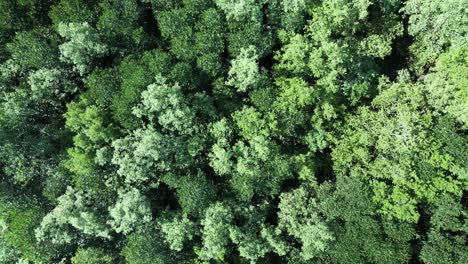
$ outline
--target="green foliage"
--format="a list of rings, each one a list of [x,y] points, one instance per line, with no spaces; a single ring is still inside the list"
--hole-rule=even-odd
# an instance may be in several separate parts
[[[466,149],[462,147],[467,140],[458,134],[450,117],[438,115],[430,111],[422,112],[421,109],[426,109],[427,103],[419,86],[410,83],[407,76],[402,75],[397,83],[392,84],[373,100],[373,110],[366,108],[361,108],[357,115],[348,119],[348,126],[345,130],[344,135],[333,152],[334,168],[339,177],[358,177],[367,181],[372,186],[375,202],[380,204],[382,213],[390,217],[411,222],[417,222],[419,215],[417,208],[418,204],[425,202],[434,203],[442,193],[447,193],[461,194],[463,187],[466,183],[466,161]]]
[[[143,11],[138,0],[119,1],[105,0],[100,2],[99,6],[102,11],[97,22],[97,27],[103,34],[103,38],[108,43],[112,43],[115,49],[120,49],[121,53],[128,51],[138,50],[138,48],[147,47],[153,42],[152,37],[145,34],[144,28],[145,24],[139,24]]]
[[[418,71],[423,67],[432,65],[440,54],[445,50],[448,45],[456,47],[466,47],[468,43],[465,36],[468,30],[466,26],[468,22],[467,13],[466,9],[468,5],[464,0],[451,0],[442,2],[438,2],[423,0],[412,0],[407,2],[404,8],[405,13],[409,15],[409,25],[408,29],[410,34],[415,37],[415,43],[411,46],[414,62],[414,66]]]
[[[60,145],[66,144],[68,140],[66,132],[62,129],[63,121],[64,101],[78,91],[77,86],[67,78],[67,69],[60,69],[57,34],[46,28],[36,28],[29,31],[21,32],[6,46],[12,56],[1,65],[0,89],[2,96],[0,103],[0,144],[2,164],[1,169],[11,181],[24,186],[28,185],[35,179],[45,179],[50,169],[57,165],[60,153]]]
[[[280,190],[282,182],[290,177],[289,165],[286,158],[280,154],[278,146],[261,136],[257,136],[247,142],[239,141],[233,148],[234,156],[236,160],[233,170],[232,178],[230,180],[230,186],[238,195],[241,200],[249,201],[254,195],[259,196],[272,196],[277,195]]]
[[[194,124],[193,125],[194,114],[183,101],[185,101],[180,86],[176,83],[172,85],[167,84],[167,80],[159,75],[155,77],[155,83],[148,86],[147,90],[143,91],[141,95],[142,99],[142,105],[134,109],[133,113],[140,118],[144,116],[154,123],[159,123],[163,129],[163,131],[173,132],[177,132],[181,134],[191,134]],[[152,119],[156,116],[156,120]]]
[[[2,242],[5,243],[5,249],[10,256],[5,256],[7,259],[15,256],[22,256],[20,257],[27,261],[38,262],[47,262],[52,256],[53,252],[46,252],[43,247],[38,247],[34,235],[34,230],[38,225],[43,214],[43,209],[35,201],[18,201],[15,205],[5,201],[2,201],[1,208],[0,219],[3,224],[2,231]]]
[[[231,172],[233,164],[231,160],[233,153],[229,146],[229,140],[232,136],[232,131],[228,124],[227,119],[222,119],[212,125],[210,131],[217,140],[217,141],[212,147],[212,149],[209,155],[210,161],[210,165],[218,175],[225,175]]]
[[[465,243],[464,234],[466,234],[468,228],[466,224],[467,218],[466,207],[460,203],[460,197],[455,197],[448,195],[446,195],[440,199],[433,210],[434,211],[430,221],[431,227],[426,241],[425,241],[421,251],[421,260],[428,264],[449,262],[456,263],[464,263],[468,258],[465,248]]]
[[[225,12],[228,20],[230,19],[238,21],[244,21],[249,19],[254,20],[260,19],[261,14],[260,5],[256,1],[250,0],[242,0],[238,1],[230,0],[215,0],[216,4],[219,8]],[[262,2],[264,1],[259,1]]]
[[[89,100],[85,96],[78,102],[73,102],[68,105],[68,110],[65,115],[66,119],[66,126],[71,130],[77,133],[73,138],[74,147],[67,150],[69,158],[64,163],[65,167],[74,174],[73,179],[76,187],[80,189],[93,189],[99,192],[99,189],[103,187],[104,180],[99,173],[99,161],[93,157],[101,150],[103,145],[109,144],[116,134],[114,127],[108,124],[102,109],[95,105],[90,104]],[[110,157],[107,161],[110,162]]]
[[[74,264],[108,264],[113,263],[113,259],[112,256],[108,255],[104,250],[97,248],[79,248],[71,259],[71,263]]]
[[[256,263],[264,259],[268,261],[267,254],[272,252],[272,248],[265,238],[266,237],[257,230],[261,229],[264,230],[263,226],[266,219],[266,210],[268,205],[266,202],[255,206],[243,207],[235,207],[236,218],[242,220],[229,228],[230,238],[234,244],[236,244],[240,256],[245,259],[250,261],[250,263]]]
[[[289,193],[283,193],[280,197],[280,202],[278,206],[279,210],[278,215],[278,229],[286,233],[300,241],[302,245],[301,251],[301,255],[304,260],[309,260],[315,257],[320,253],[327,249],[327,244],[334,239],[332,234],[328,229],[323,220],[317,212],[317,202],[313,197],[309,197],[310,193],[306,188],[302,187]]]
[[[264,26],[258,21],[248,19],[244,21],[231,21],[228,23],[229,33],[227,37],[228,46],[228,50],[231,56],[235,57],[239,55],[241,50],[247,48],[252,45],[256,48],[257,54],[261,57],[271,52],[272,47],[274,43],[273,37],[270,31],[266,30]]]
[[[328,244],[328,250],[324,254],[319,256],[319,263],[341,263],[349,261],[355,263],[407,263],[411,257],[411,241],[416,238],[416,231],[414,226],[410,224],[383,218],[376,215],[377,206],[372,199],[372,192],[366,184],[357,178],[349,177],[337,178],[336,184],[327,183],[320,186],[317,193],[318,201],[318,209],[324,217],[335,240]]]
[[[70,187],[68,187],[65,193],[60,197],[58,199],[57,205],[51,212],[44,216],[40,225],[35,231],[35,235],[38,242],[45,242],[59,245],[72,243],[76,239],[78,234],[74,229],[79,230],[85,234],[105,238],[110,238],[110,231],[108,228],[102,221],[97,213],[97,208],[91,207],[92,203],[86,195],[80,191],[76,191]]]
[[[200,171],[195,175],[186,175],[177,177],[176,175],[170,174],[166,174],[162,179],[163,182],[173,189],[175,189],[177,199],[184,213],[200,214],[216,199],[216,187],[209,178]]]
[[[120,254],[125,258],[125,262],[131,264],[151,264],[182,263],[183,257],[171,254],[164,244],[163,239],[154,227],[149,227],[139,232],[133,233],[128,236],[125,241],[125,244]]]
[[[71,177],[70,173],[61,163],[55,167],[50,167],[46,172],[47,177],[43,183],[42,194],[47,200],[54,204],[56,203],[58,198],[65,192],[67,187],[70,183]]]
[[[310,4],[311,1],[307,0],[284,0],[282,1],[278,1],[281,7],[280,20],[282,28],[287,31],[294,32],[300,31],[304,24],[305,18],[306,10]]]
[[[5,242],[5,232],[7,228],[7,225],[3,219],[1,219],[0,222],[0,261],[4,263],[14,263],[14,262],[18,257],[17,255],[18,253],[13,247],[11,244],[10,246],[6,240]]]
[[[241,49],[239,55],[232,62],[231,68],[228,73],[229,78],[226,84],[235,87],[238,92],[245,92],[255,87],[259,81],[260,77],[260,72],[258,64],[258,57],[255,50],[255,46],[250,46],[246,49]]]
[[[4,164],[3,169],[3,173],[7,176],[11,177],[12,181],[17,184],[26,185],[36,177],[37,177],[41,170],[40,166],[37,159],[32,160],[28,160],[25,154],[15,150],[14,145],[8,144],[2,146],[2,163]]]
[[[294,77],[301,79],[294,79],[296,83],[307,81],[314,95],[309,102],[314,111],[310,115],[309,121],[304,120],[302,124],[312,126],[308,134],[301,140],[312,150],[323,150],[334,140],[331,131],[340,126],[340,117],[344,115],[343,110],[358,104],[370,96],[374,92],[372,88],[376,82],[379,70],[378,61],[391,53],[392,40],[402,34],[402,26],[396,15],[398,8],[398,3],[392,1],[388,2],[382,1],[371,5],[371,1],[341,1],[327,0],[320,4],[312,4],[309,12],[313,19],[309,20],[303,34],[289,34],[282,30],[279,34],[283,46],[276,56],[279,62],[275,67],[277,74],[287,79]],[[282,82],[284,78],[277,78]]]
[[[424,91],[427,92],[427,97],[429,102],[437,111],[456,119],[465,131],[468,127],[468,116],[467,107],[468,91],[466,88],[468,84],[468,49],[456,48],[451,48],[448,52],[441,54],[437,61],[432,73],[425,76],[424,81]]]
[[[87,89],[81,96],[86,98],[88,104],[94,104],[104,109],[109,109],[112,103],[112,100],[115,94],[118,90],[120,86],[120,79],[116,69],[112,68],[108,68],[104,69],[97,68],[87,77],[86,81],[86,85]],[[106,116],[109,116],[108,112]]]
[[[0,0],[0,263],[127,263],[131,264],[178,263],[378,263],[466,263],[466,224],[468,85],[467,3],[461,0],[434,1],[428,0],[257,0]]]
[[[198,54],[197,61],[197,66],[209,75],[214,77],[222,71],[222,54],[224,51],[224,26],[221,14],[217,9],[211,8],[201,13],[200,19],[196,25],[195,42],[195,47]]]
[[[70,40],[60,46],[61,58],[66,62],[72,63],[80,75],[83,75],[89,72],[95,64],[97,59],[104,56],[108,53],[108,49],[106,45],[101,42],[97,31],[86,22],[81,23],[70,23],[66,24],[62,23],[58,25],[58,33],[63,37]]]
[[[114,154],[112,159],[112,163],[118,166],[117,173],[124,178],[126,182],[131,183],[155,182],[161,173],[169,171],[173,164],[169,161],[178,160],[182,163],[175,165],[184,167],[188,165],[181,162],[190,160],[190,156],[187,150],[183,149],[177,149],[178,142],[169,136],[163,135],[159,132],[151,128],[143,130],[137,130],[125,138],[116,140],[112,143],[114,150]]]
[[[304,141],[300,136],[300,131],[308,127],[308,118],[310,118],[312,107],[312,102],[317,100],[318,95],[314,88],[310,86],[301,78],[289,78],[287,79],[280,79],[277,81],[278,89],[278,93],[274,101],[271,106],[277,123],[274,132],[276,134],[280,137],[285,137],[289,138],[294,137],[299,137],[298,140]],[[332,112],[331,114],[324,116],[328,119],[335,117]],[[320,148],[324,146],[317,141],[317,147]],[[315,110],[320,110],[316,108]]]
[[[118,199],[114,206],[109,209],[109,213],[112,219],[109,223],[113,228],[116,232],[120,233],[127,234],[134,230],[138,225],[146,224],[152,220],[151,211],[149,203],[144,195],[142,195],[138,189],[133,189],[126,192],[119,191]]]
[[[183,215],[182,217],[171,220],[161,222],[161,232],[164,234],[165,240],[171,250],[180,251],[182,250],[186,241],[192,241],[194,236],[195,230],[194,223],[188,219],[186,215]]]
[[[30,85],[31,93],[31,99],[39,103],[50,104],[53,106],[58,108],[61,107],[61,102],[68,96],[75,93],[77,91],[77,87],[72,83],[64,77],[66,75],[57,69],[48,69],[42,68],[30,74],[28,78],[28,84]]]
[[[8,54],[5,53],[4,45],[10,42],[12,37],[17,33],[47,25],[48,21],[47,13],[53,1],[27,0],[22,0],[8,1],[4,0],[0,2],[0,16],[2,19],[0,22],[0,62],[2,62],[8,58]]]
[[[189,15],[187,11],[183,9],[176,9],[174,10],[161,12],[158,17],[159,25],[162,36],[168,39],[171,43],[171,52],[178,58],[182,60],[191,60],[195,55],[194,50],[190,48],[194,46],[193,39],[193,29],[189,25]]]
[[[132,56],[125,58],[119,66],[119,71],[122,81],[119,92],[113,97],[111,109],[114,117],[120,125],[126,128],[133,128],[137,127],[135,119],[132,110],[140,101],[142,92],[153,82],[155,77],[159,74],[167,74],[171,63],[171,57],[167,54],[158,50],[146,51],[140,58]]]
[[[56,67],[59,62],[57,42],[59,41],[57,33],[47,28],[36,28],[30,31],[20,32],[16,34],[12,42],[8,43],[6,47],[8,51],[11,55],[11,59],[15,61],[22,69],[39,69],[43,67]]]
[[[59,0],[50,10],[49,15],[52,20],[53,24],[57,27],[62,23],[77,23],[88,22],[92,24],[95,20],[97,13],[97,7],[96,3],[99,1],[87,0]]]
[[[218,261],[224,261],[229,241],[229,227],[233,217],[229,207],[220,203],[215,203],[206,210],[205,215],[201,223],[203,226],[202,235],[203,233],[203,245],[197,253],[200,259],[207,261],[211,260]]]

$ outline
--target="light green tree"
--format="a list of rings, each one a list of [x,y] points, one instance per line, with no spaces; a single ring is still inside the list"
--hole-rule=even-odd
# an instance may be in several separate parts
[[[71,259],[71,263],[74,264],[110,264],[114,261],[113,257],[106,253],[104,250],[97,248],[87,247],[89,248],[78,248],[78,249],[75,254]]]
[[[305,187],[301,187],[290,192],[281,194],[280,199],[278,217],[278,229],[300,241],[302,245],[300,255],[305,260],[309,260],[317,256],[326,250],[330,242],[334,240],[333,235],[319,214],[317,208],[318,207],[316,199],[311,196],[311,191]]]
[[[118,192],[118,196],[117,200],[115,204],[109,208],[109,214],[111,218],[108,222],[117,233],[127,234],[131,232],[140,226],[145,224],[151,222],[152,218],[151,209],[150,205],[146,197],[137,189],[133,188],[133,189],[126,191],[121,190]]]
[[[184,244],[186,244],[190,241],[194,239],[196,229],[194,224],[185,214],[180,217],[175,217],[170,220],[165,220],[160,222],[161,230],[166,242],[171,250],[180,251],[184,248]]]
[[[234,218],[229,207],[221,203],[215,203],[206,210],[205,215],[201,223],[203,227],[202,231],[202,248],[199,249],[197,253],[200,259],[207,261],[213,260],[216,261],[224,261],[228,250],[229,236],[229,227]]]
[[[138,117],[147,117],[156,124],[161,125],[163,129],[169,132],[177,132],[181,134],[190,134],[195,125],[193,124],[194,114],[186,104],[180,86],[176,83],[173,85],[168,84],[166,79],[159,75],[155,79],[155,83],[148,86],[147,90],[142,92],[142,101],[141,105],[136,107],[133,112]]]
[[[242,48],[239,55],[231,61],[231,67],[228,73],[228,79],[226,83],[228,85],[235,87],[238,92],[245,92],[254,88],[255,88],[261,79],[261,75],[260,70],[258,63],[258,56],[254,46],[250,46],[247,48]]]
[[[373,187],[374,201],[380,205],[380,210],[385,216],[416,223],[419,218],[418,205],[423,202],[432,203],[436,202],[442,193],[460,194],[466,183],[466,148],[462,147],[466,144],[466,139],[458,133],[453,118],[433,111],[425,111],[421,109],[431,109],[420,85],[411,83],[408,76],[404,72],[396,83],[382,83],[384,91],[373,100],[372,108],[362,107],[355,116],[350,117],[344,130],[343,138],[339,141],[333,152],[334,170],[338,177],[359,177]]]
[[[58,31],[61,36],[69,40],[69,41],[59,46],[63,61],[72,63],[80,75],[83,75],[89,72],[95,64],[97,59],[106,55],[109,51],[108,47],[100,41],[99,33],[90,25],[86,22],[82,23],[77,23],[59,24]]]
[[[255,21],[261,18],[261,4],[265,1],[245,0],[236,1],[234,0],[216,0],[215,2],[218,7],[225,12],[227,19],[231,19],[236,21],[251,20]]]
[[[50,104],[56,107],[60,107],[63,101],[65,101],[66,97],[71,95],[77,92],[78,88],[69,81],[66,77],[64,73],[57,69],[47,69],[43,68],[36,71],[32,73],[28,76],[28,83],[30,87],[31,91],[31,98],[36,101],[42,103]]]
[[[79,231],[86,235],[94,236],[107,239],[111,239],[110,230],[104,222],[100,215],[96,212],[96,208],[91,207],[90,201],[89,201],[84,193],[80,191],[75,191],[72,187],[68,187],[65,193],[58,198],[57,206],[43,218],[39,226],[35,231],[35,236],[38,242],[45,242],[55,244],[72,244],[77,237]]]
[[[420,72],[425,68],[432,65],[440,54],[443,53],[448,46],[461,47],[467,47],[468,42],[465,36],[468,32],[467,26],[468,22],[467,14],[468,2],[461,0],[451,0],[439,2],[424,0],[412,0],[406,2],[403,10],[409,17],[409,23],[408,30],[411,35],[414,36],[415,40],[411,47],[414,62],[413,67]]]

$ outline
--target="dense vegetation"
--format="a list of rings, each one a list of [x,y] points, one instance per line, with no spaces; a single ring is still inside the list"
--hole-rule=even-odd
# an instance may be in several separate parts
[[[468,228],[468,1],[464,0],[13,0],[0,0],[0,263],[145,264],[162,263],[376,263],[468,264],[467,236]]]

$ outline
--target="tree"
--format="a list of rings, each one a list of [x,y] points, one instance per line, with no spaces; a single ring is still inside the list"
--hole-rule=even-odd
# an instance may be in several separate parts
[[[224,24],[220,13],[217,9],[211,8],[202,13],[199,20],[196,25],[195,40],[195,47],[199,56],[197,59],[197,66],[209,75],[211,76],[215,76],[221,73],[223,64],[222,59],[222,54],[225,48],[225,41],[223,37],[224,33]]]
[[[467,3],[459,0],[453,0],[442,2],[435,2],[423,0],[411,0],[406,3],[404,9],[405,13],[409,16],[409,22],[408,31],[415,39],[415,43],[410,47],[413,54],[414,66],[416,70],[421,71],[434,63],[439,55],[444,52],[447,46],[464,47],[468,44],[464,36],[467,32],[466,24],[468,21],[466,14]]]
[[[232,21],[228,20],[228,24],[227,25],[229,30],[227,36],[227,45],[230,56],[234,58],[240,54],[241,50],[247,48],[252,45],[256,48],[256,51],[260,59],[261,58],[272,51],[272,48],[275,43],[272,32],[268,30],[268,27],[265,27],[261,21],[254,19],[245,19],[247,20],[236,21]]]
[[[196,230],[193,222],[187,218],[185,214],[180,217],[177,217],[171,220],[161,221],[160,226],[161,224],[161,231],[165,238],[165,240],[171,250],[180,251],[184,248],[184,244],[185,244],[189,241],[193,240],[194,236]]]
[[[229,227],[233,219],[233,215],[229,208],[221,203],[215,203],[206,210],[205,215],[202,221],[203,229],[202,228],[203,245],[197,253],[200,259],[207,261],[211,260],[218,261],[223,261],[227,252],[227,246],[229,242]]]
[[[286,0],[284,1],[280,1],[281,7],[281,23],[285,30],[294,32],[300,30],[301,26],[303,26],[304,22],[305,15],[307,7],[311,5],[309,0]]]
[[[260,196],[271,197],[278,194],[282,183],[291,176],[289,169],[289,165],[286,158],[279,153],[279,147],[272,142],[261,136],[258,136],[246,142],[240,141],[234,145],[233,150],[236,162],[232,176],[229,182],[231,187],[236,193],[241,200],[248,201],[254,196]]]
[[[133,113],[140,118],[144,116],[154,123],[158,123],[163,129],[163,131],[173,132],[177,132],[181,134],[191,134],[195,125],[193,124],[194,114],[184,102],[185,101],[180,86],[176,83],[173,85],[167,84],[167,80],[158,74],[155,79],[155,83],[149,85],[147,90],[142,92],[142,104],[134,109]]]
[[[141,51],[151,47],[155,41],[152,35],[148,34],[144,29],[148,30],[148,26],[143,18],[144,18],[144,10],[140,2],[136,0],[131,0],[122,2],[116,1],[106,0],[99,3],[99,9],[103,11],[100,15],[96,26],[101,33],[102,31],[102,37],[105,42],[110,44],[122,54],[127,54],[137,50]],[[139,23],[141,21],[144,23]]]
[[[107,254],[104,250],[97,248],[92,248],[88,247],[90,248],[79,248],[71,259],[71,263],[74,264],[87,264],[85,263],[94,264],[108,264],[113,263],[113,257]]]
[[[467,56],[468,52],[466,48],[454,48],[456,47],[450,49],[446,52],[440,55],[436,62],[436,66],[432,68],[431,73],[424,76],[424,84],[423,88],[427,95],[429,103],[439,112],[443,114],[448,115],[457,120],[457,121],[465,131],[468,127],[468,114],[466,111],[466,98],[468,98],[468,93],[465,88],[468,81],[467,74],[468,70],[467,63]]]
[[[426,263],[442,263],[446,262],[457,263],[463,263],[468,259],[468,255],[464,249],[465,245],[464,235],[467,231],[466,221],[467,219],[466,208],[460,202],[461,197],[450,195],[444,195],[432,209],[433,213],[430,222],[430,228],[426,242],[425,240],[421,250],[420,259]]]
[[[4,256],[7,259],[12,258],[17,260],[21,258],[27,261],[38,262],[46,262],[52,260],[53,254],[57,252],[52,249],[48,249],[37,245],[34,236],[34,230],[38,225],[43,214],[43,208],[35,201],[21,198],[13,203],[6,201],[3,198],[0,208],[0,220],[3,224],[2,229],[2,242],[5,243],[5,252],[10,255]]]
[[[334,169],[339,177],[358,177],[368,182],[372,187],[375,201],[380,205],[380,212],[389,217],[415,223],[419,218],[418,205],[423,202],[434,203],[442,193],[460,194],[466,181],[463,176],[465,168],[464,155],[466,151],[463,147],[465,139],[458,133],[452,118],[448,116],[440,116],[434,111],[420,111],[429,107],[422,90],[419,86],[413,84],[408,80],[408,76],[403,74],[397,82],[393,84],[384,83],[388,88],[373,100],[373,110],[366,107],[361,108],[356,115],[349,119],[342,138],[333,151]]]
[[[390,220],[377,214],[378,207],[372,199],[372,190],[366,183],[357,178],[351,177],[336,178],[336,183],[328,182],[319,186],[317,190],[317,207],[334,239],[328,243],[328,249],[318,256],[318,263],[341,263],[349,261],[356,263],[404,263],[410,261],[411,255],[411,244],[416,238],[415,226],[401,221]]]
[[[126,183],[137,183],[141,184],[145,182],[151,182],[156,183],[159,175],[170,170],[173,164],[170,162],[174,159],[179,161],[190,159],[188,153],[184,150],[180,150],[175,147],[180,143],[168,136],[163,135],[150,127],[149,129],[139,129],[135,131],[130,135],[122,139],[118,139],[113,142],[114,154],[112,159],[112,163],[118,166],[117,173],[124,178]],[[184,167],[183,162],[176,165]]]
[[[264,1],[260,1],[260,4],[255,1],[251,0],[243,0],[239,1],[227,0],[216,0],[215,2],[218,7],[224,11],[228,20],[231,19],[237,21],[254,20],[260,19],[261,9],[261,3]]]
[[[466,263],[466,221],[468,86],[467,4],[462,0],[435,1],[423,0],[267,0],[0,0],[0,263],[125,263],[134,264],[175,263],[332,263]]]
[[[159,23],[159,29],[163,38],[170,42],[170,50],[173,55],[180,60],[190,62],[196,57],[196,50],[192,48],[195,46],[194,31],[193,25],[194,15],[189,8],[185,7],[183,8],[176,8],[160,12],[156,14],[156,18]]]
[[[278,215],[278,229],[295,238],[300,241],[302,245],[300,255],[305,260],[310,260],[326,250],[330,242],[334,240],[332,233],[329,230],[324,221],[317,212],[317,201],[312,197],[310,197],[310,192],[304,186],[289,193],[283,193],[280,197],[280,202],[278,206],[279,210]]]
[[[232,86],[236,88],[238,92],[246,92],[246,91],[256,87],[260,79],[260,70],[258,64],[258,57],[255,50],[255,46],[250,46],[245,49],[241,49],[240,54],[232,62],[231,67],[228,73],[229,76],[226,84]]]
[[[232,140],[233,133],[226,119],[222,119],[212,124],[210,131],[213,136],[217,141],[213,144],[211,152],[209,154],[210,161],[210,165],[214,170],[217,174],[222,176],[230,173],[234,164],[231,160],[233,153],[229,146],[229,141]]]
[[[89,72],[96,63],[96,60],[106,55],[109,51],[107,46],[101,42],[98,32],[86,22],[81,23],[70,23],[66,24],[62,23],[58,26],[58,31],[61,36],[69,40],[69,41],[61,45],[60,46],[61,58],[66,62],[72,63],[80,75],[84,75]]]
[[[144,195],[142,195],[138,189],[132,189],[126,192],[120,190],[119,193],[118,199],[113,207],[109,208],[109,213],[112,219],[108,222],[113,228],[117,233],[127,234],[131,232],[135,229],[140,225],[144,225],[152,220],[151,210],[150,205],[148,201]]]
[[[59,129],[63,124],[64,102],[78,91],[77,86],[68,77],[68,70],[59,62],[59,35],[51,29],[44,27],[32,27],[30,31],[19,31],[6,47],[10,55],[8,60],[2,64],[0,87],[3,95],[0,105],[0,122],[2,143],[0,147],[5,154],[2,158],[5,162],[4,170],[19,184],[26,185],[35,179],[46,179],[47,175],[59,162],[56,156],[67,143],[68,139],[65,131]],[[36,8],[41,8],[41,4],[34,1],[27,1],[20,4],[26,7],[30,5],[31,13]]]
[[[128,129],[136,129],[138,126],[132,113],[132,109],[140,102],[141,94],[148,86],[154,82],[154,78],[159,74],[166,76],[170,72],[171,68],[172,59],[170,55],[160,50],[152,50],[146,52],[139,56],[128,56],[121,62],[118,68],[121,80],[120,88],[117,93],[112,99],[112,104],[111,108],[114,119],[118,122],[118,124]]]
[[[215,202],[217,187],[202,171],[198,171],[196,175],[176,175],[169,173],[163,176],[161,180],[176,192],[177,200],[183,212],[187,214],[199,215],[203,214],[204,210],[209,207],[211,203]]]
[[[97,208],[92,208],[89,200],[82,191],[76,191],[69,186],[66,191],[58,200],[57,206],[43,218],[39,226],[35,231],[35,236],[38,242],[44,242],[61,245],[73,243],[71,242],[78,238],[78,233],[73,229],[75,228],[87,235],[110,239],[111,238],[109,229],[97,213]]]
[[[0,261],[1,261],[5,263],[14,263],[15,260],[19,258],[17,250],[15,250],[13,246],[8,244],[8,243],[5,239],[5,232],[7,228],[7,226],[4,220],[0,220]]]
[[[7,51],[11,54],[10,59],[19,65],[23,71],[31,69],[38,70],[42,68],[48,68],[57,67],[59,63],[59,52],[58,47],[59,41],[57,33],[48,28],[35,28],[29,31],[18,32],[10,43],[6,45]]]
[[[78,90],[76,86],[65,77],[66,74],[57,69],[48,69],[42,68],[30,74],[28,78],[28,83],[30,87],[31,91],[31,99],[39,103],[50,104],[54,107],[61,108],[62,102],[65,101],[65,98],[73,94]]]
[[[65,167],[73,174],[73,179],[76,187],[82,190],[89,189],[93,189],[97,192],[101,190],[106,180],[100,172],[102,163],[110,163],[110,157],[105,159],[100,158],[101,162],[94,157],[98,154],[108,149],[106,147],[118,134],[114,126],[110,124],[103,109],[91,103],[88,98],[83,97],[77,102],[73,102],[68,105],[68,110],[65,115],[66,119],[66,127],[78,134],[73,137],[74,146],[68,149],[68,158],[64,163]]]
[[[374,94],[374,89],[379,71],[379,60],[390,54],[392,46],[392,40],[402,34],[402,23],[395,17],[400,5],[396,2],[381,2],[373,4],[369,10],[370,1],[339,1],[329,0],[316,4],[312,4],[308,14],[312,17],[306,25],[303,34],[280,32],[279,37],[282,43],[282,49],[275,55],[279,62],[274,68],[280,78],[276,78],[280,83],[293,77],[299,78],[293,81],[305,82],[313,89],[316,96],[311,97],[310,105],[313,110],[309,123],[310,128],[302,140],[312,151],[322,151],[334,141],[333,132],[341,123],[340,117],[345,115],[346,109],[357,105]]]
[[[49,16],[51,19],[55,27],[59,28],[58,27],[60,23],[78,23],[87,22],[94,25],[94,21],[99,11],[98,6],[96,1],[84,0],[59,0],[56,4],[52,6],[49,12]]]
[[[247,260],[251,263],[266,262],[266,263],[270,260],[268,254],[273,253],[273,248],[263,233],[269,205],[268,202],[263,202],[259,204],[246,206],[238,205],[234,207],[235,219],[241,220],[229,227],[229,236],[231,240],[237,247],[240,257]]]
[[[185,256],[181,255],[171,254],[172,252],[164,245],[163,241],[164,241],[159,232],[153,226],[149,226],[137,232],[131,234],[125,239],[125,243],[121,253],[127,263],[132,264],[150,264],[183,263]]]

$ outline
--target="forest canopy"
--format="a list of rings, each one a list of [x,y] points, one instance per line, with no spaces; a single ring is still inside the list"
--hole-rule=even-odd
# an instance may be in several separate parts
[[[13,0],[0,0],[0,263],[74,264],[269,263],[364,264],[468,264],[467,236],[468,225],[468,0]]]

